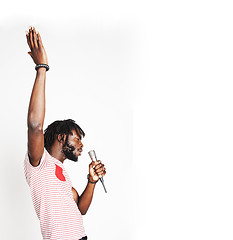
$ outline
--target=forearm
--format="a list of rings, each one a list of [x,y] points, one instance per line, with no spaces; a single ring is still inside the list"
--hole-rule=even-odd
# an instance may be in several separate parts
[[[29,105],[28,114],[28,119],[27,124],[28,122],[28,127],[33,128],[38,128],[43,129],[44,118],[45,114],[45,89],[46,73],[46,69],[44,68],[39,68],[38,70],[33,88]]]
[[[100,163],[102,162],[98,160],[97,162],[93,162],[93,160],[89,165],[89,174],[88,178],[89,180],[87,185],[83,193],[82,194],[78,199],[78,207],[81,213],[81,214],[85,215],[91,203],[93,196],[95,185],[95,183],[91,183],[91,182],[95,182],[99,180],[99,175],[104,176],[106,173],[104,166],[104,164]]]
[[[78,207],[82,215],[85,215],[92,201],[95,185],[96,184],[93,184],[89,182],[88,182],[86,187],[81,196],[79,196],[78,203]]]

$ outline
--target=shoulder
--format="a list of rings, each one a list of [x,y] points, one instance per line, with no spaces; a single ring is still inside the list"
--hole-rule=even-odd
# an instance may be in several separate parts
[[[43,154],[39,163],[37,166],[33,166],[30,162],[28,151],[27,151],[24,162],[25,168],[33,170],[40,170],[44,167],[45,167],[47,160],[51,157],[50,155],[44,147],[44,149]]]

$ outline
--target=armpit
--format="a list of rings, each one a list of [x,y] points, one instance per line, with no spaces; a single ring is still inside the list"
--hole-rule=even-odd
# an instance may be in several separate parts
[[[72,191],[74,200],[77,204],[78,202],[78,198],[79,196],[76,190],[74,190],[76,189],[72,187]]]

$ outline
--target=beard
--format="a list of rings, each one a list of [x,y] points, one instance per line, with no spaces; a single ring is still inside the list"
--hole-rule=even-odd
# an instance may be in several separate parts
[[[64,143],[66,144],[63,144],[62,149],[62,151],[66,158],[75,162],[79,161],[78,160],[78,157],[76,156],[74,152],[75,152],[75,147],[68,143]]]

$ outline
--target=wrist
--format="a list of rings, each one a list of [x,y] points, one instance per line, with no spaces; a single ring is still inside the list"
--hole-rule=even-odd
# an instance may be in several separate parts
[[[39,71],[37,70],[41,68],[46,69],[47,72],[49,70],[49,66],[46,64],[36,64],[35,69],[37,71]]]
[[[92,184],[95,184],[99,181],[97,180],[98,181],[93,180],[93,179],[90,175],[89,173],[87,176],[88,182]]]
[[[46,72],[46,68],[42,67],[40,68],[38,68],[37,71],[39,73],[45,73]]]

